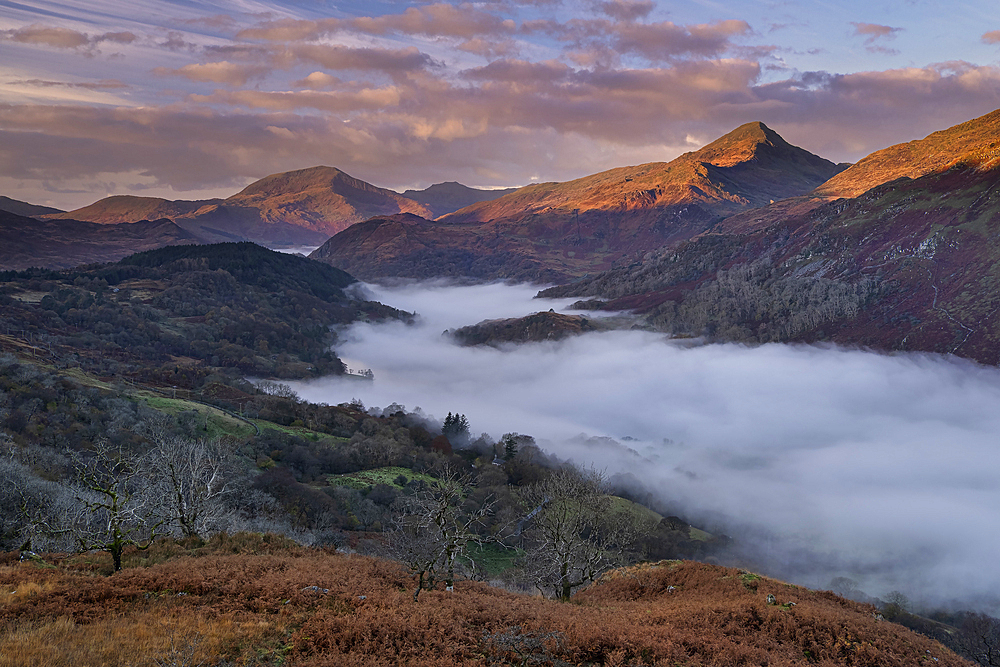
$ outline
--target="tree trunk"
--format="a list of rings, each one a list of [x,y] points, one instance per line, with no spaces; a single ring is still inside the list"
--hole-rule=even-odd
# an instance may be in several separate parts
[[[423,587],[424,577],[424,572],[422,571],[418,573],[418,581],[416,590],[414,591],[413,598],[416,603],[418,599],[419,594]]]
[[[569,601],[572,587],[569,579],[568,564],[564,562],[561,567],[561,579],[560,581],[562,589],[560,599],[563,601]]]
[[[448,564],[446,578],[446,592],[453,592],[454,588],[454,565],[457,547],[455,548],[449,547],[447,551],[447,562]]]
[[[109,550],[113,559],[113,569],[115,573],[122,570],[122,554],[124,545],[118,544],[113,544]]]

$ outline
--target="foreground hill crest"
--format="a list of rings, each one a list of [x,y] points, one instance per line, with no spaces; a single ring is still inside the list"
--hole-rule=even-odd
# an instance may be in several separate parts
[[[201,637],[193,656],[209,664],[220,660],[315,667],[334,665],[405,665],[409,667],[494,664],[659,665],[928,665],[959,667],[969,664],[935,641],[878,618],[874,608],[738,570],[687,561],[668,561],[612,573],[567,604],[492,588],[481,582],[460,582],[453,593],[430,591],[416,604],[408,594],[409,578],[397,563],[361,556],[324,553],[282,544],[270,535],[219,537],[188,555],[174,547],[175,555],[149,567],[128,568],[111,578],[95,577],[72,558],[49,570],[5,561],[0,567],[0,651],[27,659],[27,664],[48,664],[57,650],[74,650],[79,664],[125,665],[136,658],[170,654],[172,629],[178,643]],[[104,653],[103,662],[85,660],[87,648],[107,640],[114,637],[115,650]],[[240,553],[241,542],[259,554]],[[6,590],[29,590],[31,595],[7,594]],[[66,621],[67,612],[87,622]],[[151,635],[148,626],[164,629]],[[769,593],[779,604],[767,603]]]

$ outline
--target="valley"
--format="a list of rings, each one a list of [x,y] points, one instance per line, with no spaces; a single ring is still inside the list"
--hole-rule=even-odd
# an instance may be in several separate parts
[[[958,638],[977,612],[999,613],[998,572],[981,566],[995,553],[997,486],[987,472],[968,462],[991,460],[1000,411],[1000,312],[995,247],[1000,210],[992,152],[997,113],[847,165],[835,164],[790,145],[763,123],[751,123],[669,163],[652,163],[508,191],[477,191],[452,182],[398,195],[324,166],[268,176],[226,199],[187,202],[117,196],[68,213],[45,211],[11,199],[0,221],[8,242],[0,256],[0,438],[10,453],[0,491],[9,501],[1,524],[4,549],[46,552],[25,564],[0,566],[0,577],[39,583],[31,601],[59,599],[77,569],[113,575],[111,581],[232,558],[248,569],[317,556],[290,541],[336,552],[331,578],[342,559],[391,558],[403,566],[363,560],[418,604],[450,604],[442,586],[464,596],[519,596],[534,587],[550,596],[603,608],[617,596],[669,605],[670,598],[615,583],[651,577],[674,591],[705,578],[694,605],[732,605],[768,622],[787,643],[806,622],[820,628],[835,605],[851,611],[878,659],[907,661],[898,647],[931,640],[873,630],[879,612],[962,651]],[[72,482],[90,468],[167,461],[135,472],[136,485],[170,499],[170,451],[205,457],[227,481],[198,517],[158,504],[160,534],[151,514],[128,528],[140,537],[122,548],[59,536],[93,529]],[[332,590],[328,579],[299,579],[288,589],[295,621],[251,636],[270,664],[311,664],[333,650],[298,632],[325,617],[304,591]],[[555,551],[544,551],[549,484],[575,484],[595,522],[574,530],[583,548],[560,579]],[[722,643],[703,650],[636,637],[598,650],[641,658],[728,656]],[[559,651],[532,643],[544,659],[588,655],[554,611],[550,625],[518,631],[566,639]],[[460,537],[435,537],[424,517],[434,503],[445,511]],[[245,239],[287,246],[319,246],[308,257],[268,250]],[[759,600],[765,590],[796,590],[795,606]],[[821,643],[795,645],[795,655],[848,639],[832,629]],[[777,616],[801,604],[816,614],[787,624]],[[850,603],[818,590],[848,580]],[[211,643],[213,654],[246,660],[246,652]],[[776,664],[793,659],[772,646],[758,651]],[[710,563],[638,565],[677,557]],[[195,598],[177,614],[204,614]],[[21,598],[9,597],[0,610],[20,610]]]

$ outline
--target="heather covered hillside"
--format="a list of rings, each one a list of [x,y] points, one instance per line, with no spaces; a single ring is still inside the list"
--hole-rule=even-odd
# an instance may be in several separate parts
[[[406,590],[411,579],[396,562],[296,547],[276,537],[244,534],[204,542],[160,543],[145,554],[129,554],[129,568],[110,578],[96,574],[104,560],[88,556],[46,555],[46,564],[18,563],[10,553],[0,567],[0,665],[219,665],[435,665],[745,665],[960,666],[969,664],[935,641],[883,620],[873,607],[771,580],[742,570],[690,562],[664,561],[611,572],[569,604],[508,592],[477,581],[459,583],[454,592],[428,591],[415,602]]]

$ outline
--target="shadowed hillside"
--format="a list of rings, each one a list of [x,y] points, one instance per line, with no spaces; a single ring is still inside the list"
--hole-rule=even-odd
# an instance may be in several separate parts
[[[40,206],[17,200],[4,196],[0,196],[0,211],[4,211],[18,215],[28,217],[39,216],[49,214],[58,214],[63,212],[59,209],[45,206]]]
[[[486,190],[471,188],[460,183],[452,181],[432,185],[423,190],[407,190],[403,192],[403,196],[429,207],[432,217],[439,217],[480,202],[491,201],[516,190],[516,188],[493,190]]]
[[[50,269],[66,269],[85,264],[115,261],[133,253],[169,245],[198,243],[200,239],[168,220],[163,219],[119,225],[113,227],[87,222],[60,219],[42,220],[0,211],[0,270],[21,270],[33,267],[42,267]]]
[[[177,373],[178,366],[190,371],[194,383],[215,370],[294,377],[343,372],[342,364],[329,348],[336,338],[330,327],[363,319],[401,318],[409,316],[382,304],[353,298],[343,291],[356,279],[338,269],[295,255],[278,253],[251,243],[172,246],[133,255],[115,264],[88,267],[66,272],[38,271],[0,273],[0,325],[35,340],[46,339],[49,352],[59,358],[109,374],[136,373],[157,384]]]

